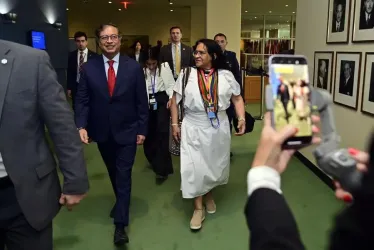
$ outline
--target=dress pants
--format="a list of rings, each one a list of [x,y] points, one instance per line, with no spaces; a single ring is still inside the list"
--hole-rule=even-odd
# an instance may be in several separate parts
[[[40,231],[35,230],[26,220],[17,201],[15,190],[9,178],[5,177],[6,178],[0,178],[0,250],[5,250],[5,246],[7,250],[53,250],[53,241],[52,222],[47,227]]]
[[[143,147],[144,153],[154,172],[157,176],[167,177],[168,175],[173,173],[173,168],[171,155],[169,151],[169,142],[170,120],[170,114],[167,108],[167,103],[169,100],[169,98],[165,91],[154,94],[157,104],[157,110],[153,110],[152,104],[149,112],[148,129],[148,133]],[[152,95],[149,96],[152,98]]]
[[[116,202],[114,212],[114,224],[120,226],[125,226],[125,227],[129,225],[129,209],[131,193],[132,175],[132,168],[134,163],[136,152],[137,146],[135,142],[133,145],[123,145],[117,144],[113,138],[111,138],[106,142],[98,143],[98,148],[105,163],[107,168],[110,179],[116,198]]]

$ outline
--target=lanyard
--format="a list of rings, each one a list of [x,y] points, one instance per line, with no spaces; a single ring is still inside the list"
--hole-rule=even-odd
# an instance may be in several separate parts
[[[213,93],[215,80],[214,70],[211,70],[209,74],[206,77],[203,70],[200,70],[200,77],[204,84],[203,83],[204,92],[206,97],[206,101],[210,104],[212,104],[214,103],[214,99],[215,97]]]
[[[156,80],[156,76],[157,72],[155,72],[155,73],[152,78],[152,73],[151,76],[151,84],[153,95],[155,94]],[[152,80],[153,78],[153,82]]]

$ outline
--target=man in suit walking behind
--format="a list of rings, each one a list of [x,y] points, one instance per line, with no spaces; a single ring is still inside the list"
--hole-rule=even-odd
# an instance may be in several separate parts
[[[170,28],[171,43],[162,47],[160,53],[160,63],[168,62],[173,73],[175,81],[177,79],[182,68],[192,66],[194,65],[194,59],[192,53],[192,48],[182,43],[181,44],[182,35],[182,31],[180,27],[175,26],[175,27]]]
[[[70,52],[68,60],[67,77],[67,89],[68,95],[72,100],[73,108],[74,110],[76,92],[77,90],[77,85],[79,81],[80,76],[80,72],[83,64],[98,54],[88,49],[87,46],[88,45],[87,36],[84,32],[79,31],[75,33],[74,38],[77,48],[77,50]]]
[[[146,135],[148,118],[148,100],[146,86],[142,68],[136,61],[126,56],[120,56],[121,36],[117,27],[111,23],[100,26],[96,33],[97,40],[103,54],[87,62],[83,67],[76,97],[76,121],[82,142],[88,144],[88,137],[98,143],[98,148],[106,165],[116,198],[116,202],[110,215],[114,218],[115,229],[114,240],[115,245],[123,245],[129,241],[125,228],[129,223],[129,209],[131,190],[131,177],[137,146],[143,144]]]
[[[75,125],[72,112],[67,102],[63,87],[58,83],[56,74],[51,65],[48,55],[43,51],[33,49],[22,45],[0,40],[0,249],[17,250],[31,249],[46,250],[53,250],[52,229],[52,221],[60,209],[60,205],[66,205],[69,210],[83,198],[89,187],[82,146]],[[54,156],[47,142],[45,132],[46,126],[53,142],[64,181],[62,191],[59,182]]]

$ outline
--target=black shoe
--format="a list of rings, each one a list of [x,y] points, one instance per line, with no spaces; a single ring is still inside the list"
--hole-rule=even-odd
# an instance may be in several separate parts
[[[233,157],[233,153],[231,151],[230,154],[230,158]]]
[[[120,228],[116,228],[114,234],[114,244],[117,246],[122,246],[127,243],[129,242],[129,238],[124,229]]]

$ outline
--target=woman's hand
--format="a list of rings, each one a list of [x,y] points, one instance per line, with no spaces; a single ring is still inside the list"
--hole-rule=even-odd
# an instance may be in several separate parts
[[[368,170],[369,156],[366,152],[364,152],[352,148],[348,149],[348,151],[353,158],[357,161],[357,167],[359,171],[365,172]],[[352,194],[351,194],[343,189],[342,188],[339,182],[335,181],[334,181],[336,189],[335,194],[338,199],[343,201],[347,203],[351,203],[353,200]]]
[[[180,129],[178,125],[172,125],[172,134],[175,141],[179,143],[181,138],[181,133]]]
[[[246,127],[246,124],[244,120],[240,120],[239,122],[238,120],[238,127],[237,127],[239,132],[235,133],[236,136],[240,136],[244,135]]]

